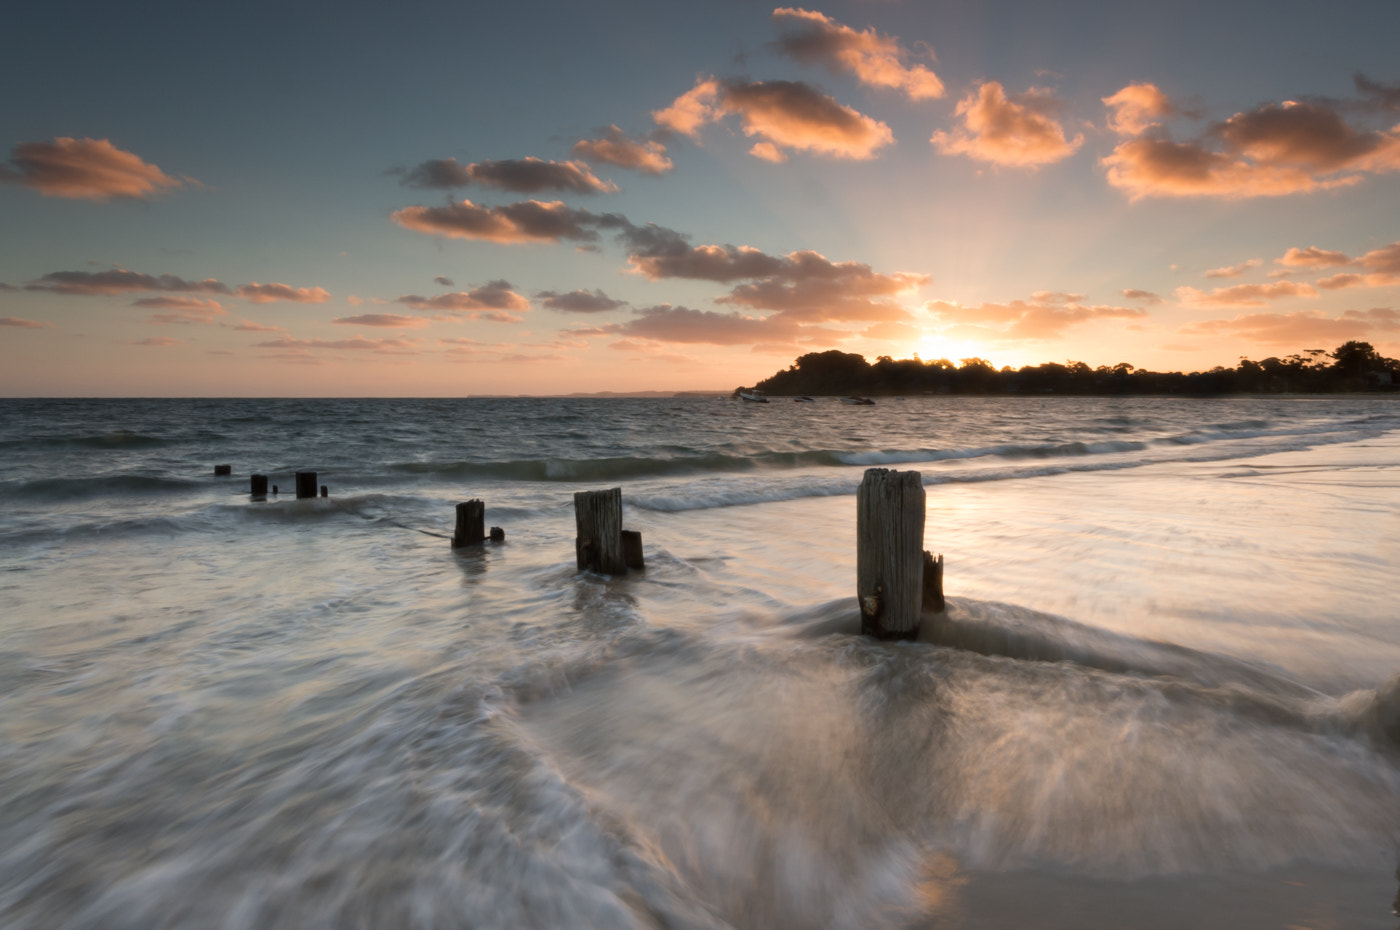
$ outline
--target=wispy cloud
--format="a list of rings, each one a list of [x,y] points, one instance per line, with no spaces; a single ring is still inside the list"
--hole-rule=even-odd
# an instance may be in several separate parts
[[[515,313],[530,310],[530,303],[528,299],[514,290],[510,282],[505,280],[495,280],[469,291],[455,292],[429,297],[417,295],[405,295],[395,299],[396,302],[417,310],[433,310],[445,312],[459,319],[484,320],[495,322],[520,322],[522,318]]]
[[[1213,289],[1208,293],[1192,287],[1178,287],[1174,293],[1185,307],[1203,308],[1254,307],[1265,306],[1268,301],[1291,297],[1316,297],[1318,292],[1312,285],[1288,281],[1278,281],[1273,283],[1245,284]]]
[[[1333,344],[1348,340],[1400,332],[1400,312],[1386,307],[1362,311],[1348,311],[1338,316],[1330,317],[1321,312],[1265,313],[1249,314],[1227,319],[1200,321],[1186,325],[1180,332],[1191,335],[1234,336],[1265,344],[1295,347],[1301,344]]]
[[[1149,304],[1157,304],[1163,302],[1163,298],[1154,292],[1138,289],[1128,288],[1130,289],[1123,289],[1119,292],[1125,299],[1140,301]]]
[[[0,165],[0,182],[18,183],[47,196],[104,202],[115,197],[142,199],[165,190],[179,187],[188,182],[168,175],[155,165],[145,162],[137,155],[117,148],[107,139],[59,137],[50,142],[20,143],[13,148],[9,166]]]
[[[313,350],[364,351],[382,354],[418,354],[420,339],[381,338],[372,339],[361,336],[356,336],[352,338],[336,340],[306,339],[287,337],[256,343],[256,347],[285,350]]]
[[[492,160],[462,165],[452,158],[425,161],[412,169],[402,172],[401,183],[406,186],[430,189],[451,189],[475,184],[518,193],[533,194],[549,190],[555,190],[578,194],[613,193],[619,189],[614,183],[599,179],[585,163],[578,161],[555,162],[532,157],[520,159]]]
[[[429,326],[431,321],[422,317],[408,316],[393,314],[364,314],[356,316],[337,318],[332,320],[333,324],[352,325],[358,325],[387,328],[416,328]]]
[[[48,328],[48,324],[43,323],[27,319],[7,316],[8,317],[0,317],[0,326],[37,329],[38,328]]]
[[[823,66],[834,73],[848,73],[869,86],[896,90],[915,100],[942,97],[945,86],[934,72],[922,64],[905,65],[909,54],[896,37],[881,35],[871,27],[861,31],[846,26],[819,12],[796,8],[776,8],[772,15],[782,34],[776,44],[780,51],[805,64]]]
[[[327,302],[331,297],[330,293],[321,287],[299,288],[280,283],[261,284],[254,282],[237,288],[236,295],[253,303],[265,303],[280,301],[317,304]]]
[[[598,228],[614,228],[627,225],[624,218],[611,214],[595,214],[583,209],[572,208],[559,201],[542,202],[534,200],[522,201],[495,207],[480,206],[469,200],[438,207],[410,206],[392,213],[392,220],[406,229],[445,237],[487,241],[506,244],[574,242],[595,242],[599,237]]]
[[[212,324],[220,317],[228,313],[217,300],[186,297],[163,297],[141,298],[132,302],[132,306],[164,311],[148,317],[148,322],[160,324]]]
[[[1082,134],[1067,139],[1063,125],[1054,117],[1062,105],[1049,91],[1033,88],[1024,93],[1008,97],[1000,82],[986,82],[958,103],[955,113],[963,119],[963,126],[952,133],[937,130],[929,140],[944,154],[962,154],[974,159],[1000,165],[1032,168],[1062,160],[1073,154],[1084,143]]]
[[[1242,263],[1210,269],[1203,273],[1205,278],[1236,278],[1263,264],[1261,259],[1251,259]]]
[[[163,336],[154,336],[128,342],[129,345],[142,346],[161,348],[167,348],[185,345],[187,341],[183,339]]]
[[[635,139],[628,136],[615,124],[602,129],[600,138],[579,140],[573,147],[573,153],[580,157],[648,174],[659,175],[671,171],[674,164],[667,155],[667,148],[661,141],[650,139]]]
[[[152,275],[115,268],[98,272],[68,271],[51,272],[26,286],[26,290],[51,292],[69,295],[110,296],[133,292],[154,291],[227,294],[232,293],[228,286],[212,278],[192,282],[170,274]]]
[[[543,291],[538,294],[543,306],[549,309],[569,313],[600,313],[618,309],[627,305],[627,301],[610,298],[600,288],[592,291],[580,289],[563,293],[552,291]]]
[[[1344,252],[1324,250],[1314,246],[1304,248],[1290,247],[1281,258],[1275,259],[1276,263],[1291,267],[1318,269],[1346,266],[1353,262]]]
[[[984,302],[977,305],[964,305],[954,301],[936,300],[926,303],[925,309],[950,331],[960,336],[1001,342],[1049,340],[1061,337],[1069,328],[1092,321],[1108,319],[1132,320],[1147,317],[1147,312],[1140,308],[1106,305],[1086,305],[1078,302],[1084,295],[1047,295],[1073,297],[1077,300],[1046,299],[1045,292],[1038,292],[1029,300],[1014,300],[1006,303]]]

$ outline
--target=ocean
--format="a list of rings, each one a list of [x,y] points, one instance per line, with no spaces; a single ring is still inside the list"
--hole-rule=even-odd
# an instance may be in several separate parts
[[[1395,567],[1400,556],[1400,405],[1385,396],[1231,398],[884,398],[874,407],[721,398],[374,400],[2,400],[0,409],[0,926],[8,928],[709,928],[1394,927],[1400,828],[1400,749],[1376,727],[1377,690],[1400,669]],[[916,643],[879,643],[856,636],[854,491],[868,466],[919,470],[928,494],[926,548],[944,554],[948,613]],[[647,568],[614,578],[575,571],[573,491],[622,487],[625,526],[642,532]],[[454,504],[478,497],[505,542],[453,550]],[[294,500],[294,471],[314,469],[329,498]],[[266,473],[281,494],[250,501],[249,474]]]

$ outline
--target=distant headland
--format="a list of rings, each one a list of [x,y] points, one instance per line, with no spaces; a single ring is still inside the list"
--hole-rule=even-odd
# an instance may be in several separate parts
[[[1114,395],[1392,392],[1400,390],[1400,362],[1379,355],[1368,342],[1350,341],[1331,351],[1309,349],[1283,358],[1271,357],[1258,361],[1242,359],[1235,368],[1216,367],[1204,372],[1155,372],[1126,363],[1092,368],[1083,362],[1047,363],[1014,369],[1008,366],[998,370],[982,358],[965,358],[957,365],[948,360],[895,359],[880,355],[873,364],[860,355],[834,350],[803,355],[787,368],[754,385],[753,389],[774,396],[959,394],[968,395]]]

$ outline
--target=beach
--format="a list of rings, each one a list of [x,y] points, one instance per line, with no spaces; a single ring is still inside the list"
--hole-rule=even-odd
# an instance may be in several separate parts
[[[0,922],[9,927],[1369,927],[1393,929],[1400,827],[1400,751],[1369,723],[1378,687],[1400,670],[1400,630],[1392,590],[1400,542],[1400,409],[1390,397],[996,398],[917,396],[858,407],[715,399],[4,401],[0,427],[0,819]],[[855,636],[855,487],[871,466],[920,470],[928,497],[925,547],[944,554],[948,615],[918,643],[878,643]],[[643,533],[647,568],[620,578],[576,572],[572,492],[616,486],[623,488],[625,526]],[[479,497],[505,542],[452,550],[453,505]],[[327,499],[292,500],[293,471],[315,469]],[[248,499],[248,475],[266,473],[281,493],[264,503]]]

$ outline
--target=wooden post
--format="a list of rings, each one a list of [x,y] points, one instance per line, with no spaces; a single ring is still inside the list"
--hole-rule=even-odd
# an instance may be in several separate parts
[[[627,565],[623,552],[621,491],[620,487],[601,491],[576,492],[574,496],[577,532],[576,543],[576,558],[578,570],[586,570],[615,575],[626,573]]]
[[[493,542],[503,542],[505,538],[505,531],[500,527],[492,526],[489,531],[489,539]]]
[[[296,499],[313,498],[317,497],[317,472],[302,472],[295,472]]]
[[[644,570],[645,566],[644,555],[641,533],[637,531],[623,529],[621,533],[621,543],[624,561],[628,569]]]
[[[935,613],[943,612],[946,608],[943,590],[943,578],[944,562],[942,554],[935,555],[925,550],[923,554],[922,594],[922,611]]]
[[[484,539],[484,502],[476,499],[456,504],[456,528],[451,544],[453,548],[480,545]]]
[[[231,469],[231,465],[226,464],[214,465],[214,476],[231,476],[232,472]]]
[[[918,635],[923,596],[924,566],[923,539],[926,499],[919,472],[873,468],[867,470],[857,493],[857,591],[862,620],[862,633],[881,639],[915,639]]]
[[[268,479],[267,475],[255,474],[251,476],[250,487],[250,496],[256,499],[265,499],[268,492]]]
[[[328,497],[328,485],[320,485],[320,495],[323,499]]]

